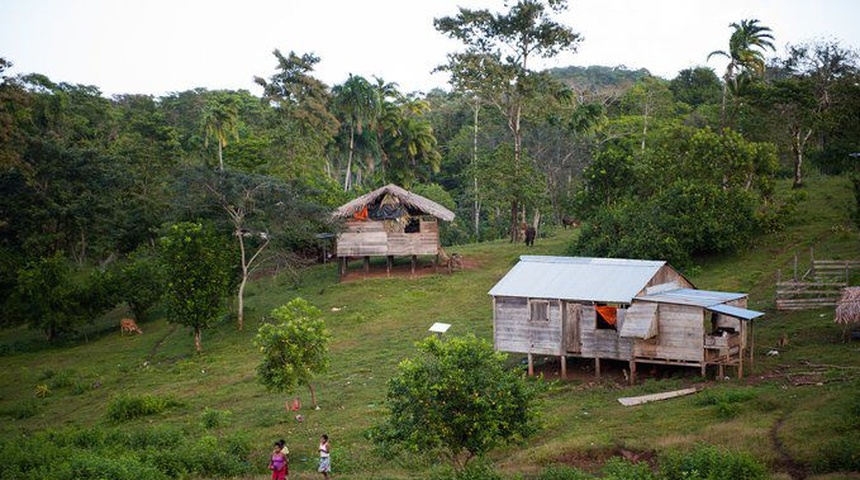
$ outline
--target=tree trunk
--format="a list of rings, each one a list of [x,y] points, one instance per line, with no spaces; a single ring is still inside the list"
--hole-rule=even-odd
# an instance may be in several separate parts
[[[794,164],[794,176],[792,188],[795,189],[802,187],[802,168],[805,145],[812,133],[811,129],[804,134],[802,134],[800,126],[793,129],[793,143],[792,147],[795,159]]]
[[[314,408],[314,409],[318,409],[318,406],[316,398],[314,389],[312,385],[313,384],[308,383],[308,387],[311,397],[312,404]]]
[[[237,302],[238,300],[237,314],[238,330],[243,330],[244,318],[244,292],[248,277],[248,265],[246,259],[246,255],[243,236],[241,230],[237,229],[236,234],[239,240],[241,257],[242,279],[239,286]]]
[[[480,106],[476,100],[474,111],[473,132],[473,156],[472,160],[474,172],[474,203],[473,207],[474,211],[474,219],[475,241],[479,242],[480,210],[480,206],[478,190],[477,165],[477,160],[478,124],[478,117]]]
[[[238,330],[243,330],[244,318],[244,291],[247,283],[248,277],[247,272],[245,267],[243,265],[243,272],[242,279],[239,286],[238,293],[238,305],[237,312],[238,326]]]
[[[518,202],[516,198],[511,201],[511,220],[510,243],[517,243],[519,240],[519,224],[518,220],[519,214]]]
[[[354,127],[350,132],[350,143],[349,148],[348,163],[344,183],[344,191],[348,191],[350,186],[351,174],[351,167],[353,158],[354,140]]]
[[[198,354],[202,353],[202,340],[201,342],[202,332],[200,326],[194,326],[194,340],[195,350]]]

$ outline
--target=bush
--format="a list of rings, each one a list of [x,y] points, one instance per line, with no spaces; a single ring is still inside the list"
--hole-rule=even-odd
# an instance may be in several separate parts
[[[176,401],[167,398],[150,395],[136,396],[122,395],[115,398],[109,403],[107,415],[110,420],[117,421],[124,421],[155,414],[162,413],[169,408],[179,405]]]
[[[85,480],[89,479],[98,480],[106,479],[119,480],[159,480],[169,478],[152,466],[142,463],[132,456],[122,456],[114,458],[88,452],[79,452],[68,457],[67,463],[68,467],[68,474],[58,475],[52,470],[51,478],[73,478],[77,480]]]
[[[203,425],[206,429],[211,429],[220,427],[226,425],[231,414],[231,411],[213,409],[206,407],[202,413],[201,418]]]
[[[820,456],[816,461],[813,467],[816,472],[824,473],[840,471],[851,472],[856,472],[860,471],[860,440],[855,436],[845,436],[822,445]]]
[[[162,449],[169,449],[180,445],[187,440],[187,436],[180,428],[169,426],[154,426],[135,430],[128,432],[116,431],[117,438],[114,443],[126,445],[130,448],[143,448],[152,447]]]
[[[696,404],[704,406],[709,406],[713,405],[717,407],[717,414],[719,418],[728,419],[736,417],[740,412],[740,408],[739,403],[745,402],[755,397],[755,393],[750,389],[732,389],[723,391],[705,390],[696,398]]]
[[[39,406],[37,401],[33,399],[25,399],[1,411],[0,414],[9,417],[20,420],[33,417],[38,412]]]
[[[671,452],[660,460],[660,473],[667,480],[763,480],[767,478],[765,466],[747,453],[724,451],[710,445],[700,444],[689,453]]]
[[[210,436],[205,436],[194,442],[186,442],[171,449],[147,448],[143,455],[145,462],[154,466],[171,478],[177,478],[189,476],[212,477],[233,477],[248,473],[251,469],[251,465],[246,456],[240,456],[236,454],[250,452],[251,447],[247,441],[239,439],[228,442],[225,449],[220,447],[217,438]]]
[[[469,464],[463,469],[458,471],[448,467],[444,467],[434,472],[431,476],[431,480],[501,480],[502,476],[493,469],[491,465],[485,463],[478,460]]]
[[[253,444],[244,437],[232,437],[221,441],[209,435],[195,440],[176,427],[160,427],[126,431],[122,427],[108,429],[93,427],[80,430],[75,428],[41,431],[29,437],[0,441],[0,479],[37,479],[54,478],[132,480],[156,480],[193,477],[218,478],[247,476],[253,469],[248,461]]]
[[[651,471],[650,466],[646,463],[631,463],[620,458],[614,457],[607,461],[602,470],[603,476],[602,478],[606,480],[656,480],[655,474]]]
[[[543,470],[536,480],[588,480],[594,478],[593,476],[580,470],[563,465],[553,465]]]
[[[51,391],[50,387],[46,384],[39,384],[34,387],[34,395],[38,398],[45,398],[51,395]]]

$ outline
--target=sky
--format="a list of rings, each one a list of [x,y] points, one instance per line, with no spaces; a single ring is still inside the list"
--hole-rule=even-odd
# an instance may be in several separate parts
[[[0,56],[15,65],[5,75],[42,73],[54,81],[97,86],[106,96],[129,93],[159,96],[195,88],[247,90],[260,95],[254,76],[269,78],[278,66],[272,51],[310,53],[320,58],[313,75],[331,86],[342,83],[352,74],[397,83],[403,92],[426,92],[434,88],[448,88],[446,74],[430,72],[446,61],[446,55],[462,49],[462,44],[435,31],[433,18],[456,15],[458,7],[505,12],[503,0],[0,0]],[[726,61],[716,58],[706,61],[709,52],[727,49],[731,22],[754,18],[771,28],[780,54],[786,45],[818,40],[837,41],[844,47],[860,50],[860,0],[570,0],[568,10],[557,19],[584,37],[576,51],[533,64],[533,68],[598,65],[646,70],[669,80],[683,69],[706,64],[721,75]]]

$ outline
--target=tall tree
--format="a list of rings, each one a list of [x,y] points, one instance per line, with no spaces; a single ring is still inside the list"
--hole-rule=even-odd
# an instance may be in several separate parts
[[[380,115],[381,101],[377,91],[372,84],[363,77],[350,74],[349,79],[342,84],[333,87],[332,92],[334,96],[333,107],[340,115],[342,123],[347,125],[349,129],[349,145],[348,158],[344,182],[344,191],[351,189],[353,160],[355,148],[355,134],[361,135],[365,127],[372,128]]]
[[[734,29],[730,37],[728,50],[717,50],[708,54],[708,59],[718,55],[729,59],[724,76],[723,97],[721,111],[721,121],[725,127],[726,121],[727,99],[730,93],[735,97],[739,96],[743,85],[750,80],[762,75],[765,68],[765,62],[764,51],[769,50],[775,50],[773,43],[774,38],[770,28],[759,24],[759,19],[745,19],[738,23],[733,22],[729,26]]]
[[[279,134],[273,139],[283,150],[282,156],[288,161],[301,165],[290,169],[297,175],[307,174],[311,176],[318,176],[326,163],[326,150],[333,140],[339,128],[339,122],[330,109],[332,97],[327,85],[312,75],[315,65],[321,60],[312,54],[301,55],[291,52],[285,57],[279,50],[275,50],[274,54],[278,62],[278,71],[267,80],[260,77],[255,77],[255,82],[264,88],[264,96],[275,108],[280,123]]]
[[[316,244],[313,234],[324,228],[317,223],[324,217],[308,189],[301,188],[300,182],[288,182],[273,176],[246,173],[232,169],[220,173],[203,167],[192,167],[178,172],[176,179],[175,215],[181,218],[205,218],[215,223],[222,234],[233,239],[235,248],[231,249],[234,268],[239,274],[237,287],[237,328],[244,329],[244,295],[247,284],[253,274],[261,269],[281,270],[283,268],[294,269],[297,257],[293,252]]]
[[[708,104],[716,104],[720,102],[721,98],[721,92],[720,81],[713,69],[706,67],[696,67],[681,70],[676,77],[671,80],[669,84],[669,88],[672,92],[676,101],[682,102],[694,108]]]
[[[387,114],[383,122],[382,148],[387,166],[385,173],[386,179],[402,185],[408,189],[415,180],[429,181],[431,173],[438,173],[442,155],[438,152],[437,143],[430,121],[426,116],[430,106],[426,101],[414,98],[403,98],[400,103],[392,108],[386,108]]]
[[[203,123],[205,135],[205,144],[208,145],[209,140],[214,138],[217,143],[218,150],[218,163],[220,171],[224,171],[223,148],[227,146],[228,140],[230,138],[238,139],[238,132],[237,128],[238,118],[238,105],[233,97],[225,94],[219,94],[209,98],[203,112]]]
[[[581,38],[568,27],[553,20],[552,13],[559,13],[567,8],[567,0],[520,0],[505,13],[494,13],[487,10],[473,10],[461,8],[456,16],[434,19],[434,25],[438,31],[463,43],[466,48],[463,52],[449,54],[447,63],[438,68],[451,74],[451,82],[457,90],[476,93],[504,113],[513,139],[514,164],[518,169],[522,158],[522,126],[521,122],[523,106],[534,90],[529,61],[536,57],[551,58],[563,51],[574,52]],[[521,199],[516,196],[511,199],[510,237],[512,242],[518,240],[519,230],[518,213]]]

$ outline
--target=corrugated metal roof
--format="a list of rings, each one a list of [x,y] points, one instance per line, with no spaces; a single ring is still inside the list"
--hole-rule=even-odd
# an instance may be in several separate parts
[[[708,310],[746,320],[751,320],[764,315],[764,312],[756,311],[722,304],[720,305],[715,305],[707,308]]]
[[[724,292],[688,289],[682,288],[654,294],[638,296],[637,300],[686,305],[699,306],[711,311],[746,320],[751,320],[765,314],[764,313],[739,307],[727,305],[724,303],[745,297],[745,294],[739,293]]]
[[[521,256],[519,261],[488,293],[493,296],[502,296],[557,299],[614,303],[630,303],[634,297],[656,274],[665,265],[664,261],[579,257]]]
[[[708,307],[739,299],[744,298],[747,294],[737,293],[712,291],[682,288],[636,297],[637,299],[656,302],[698,306],[703,307]]]

